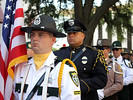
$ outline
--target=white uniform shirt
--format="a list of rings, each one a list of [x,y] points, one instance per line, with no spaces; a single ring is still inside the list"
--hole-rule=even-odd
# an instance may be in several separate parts
[[[125,63],[121,55],[117,58],[117,61],[116,61],[121,67],[123,71],[123,85],[125,86],[125,85],[129,85],[130,83],[133,83],[133,69],[128,67],[130,62],[128,60],[125,59]],[[115,60],[116,58],[115,57],[113,57],[113,60]],[[125,64],[126,63],[126,64]]]
[[[46,72],[47,68],[51,66],[53,68],[51,72],[50,72],[48,84],[48,88],[57,89],[58,89],[58,77],[59,71],[61,64],[61,62],[60,62],[55,66],[54,67],[54,62],[56,57],[52,52],[49,56],[45,62],[41,67],[40,69],[36,70],[35,63],[34,65],[33,58],[30,60],[29,60],[28,64],[31,64],[27,78],[25,84],[29,85],[28,86],[26,90],[26,93],[23,93],[23,100],[25,100],[30,92],[38,81],[42,75]],[[47,100],[80,100],[80,94],[74,94],[77,90],[77,93],[80,92],[80,85],[75,84],[75,82],[73,81],[71,76],[70,73],[71,72],[75,71],[74,67],[71,67],[65,64],[63,72],[62,80],[61,85],[61,95],[60,97],[52,96],[47,97]],[[23,77],[24,77],[27,63],[22,63],[17,66],[16,66],[14,82],[14,89],[13,91],[15,100],[20,100],[20,94],[16,88],[16,83],[22,83]],[[32,100],[42,100],[42,95],[39,95],[39,91],[38,89],[32,98]],[[42,86],[43,82],[41,85]],[[56,90],[55,92],[57,92]]]

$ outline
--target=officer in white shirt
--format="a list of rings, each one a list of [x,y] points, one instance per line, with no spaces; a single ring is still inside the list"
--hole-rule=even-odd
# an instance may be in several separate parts
[[[62,33],[57,31],[56,28],[55,22],[50,16],[44,15],[40,15],[36,17],[31,27],[22,27],[21,30],[30,33],[31,37],[31,46],[34,52],[33,58],[31,58],[28,62],[22,63],[16,66],[15,71],[15,76],[13,85],[14,87],[13,94],[14,92],[14,100],[80,100],[81,93],[80,88],[79,80],[77,76],[77,73],[76,68],[72,61],[68,59],[63,60],[55,56],[51,50],[52,46],[55,42],[56,41],[56,37],[64,37],[66,36]]]
[[[123,59],[122,55],[121,57],[122,48],[121,43],[119,41],[115,41],[112,43],[113,49],[112,47],[113,55],[113,60],[117,61],[118,64],[122,66],[121,67],[123,71],[123,88],[118,94],[118,100],[129,100],[129,89],[128,85],[132,83],[133,83],[133,69],[131,69],[131,64],[127,59]]]

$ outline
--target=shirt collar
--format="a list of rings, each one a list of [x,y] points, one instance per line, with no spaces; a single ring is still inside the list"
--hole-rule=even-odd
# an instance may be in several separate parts
[[[52,51],[50,54],[43,65],[39,68],[41,68],[45,66],[49,66],[54,67],[54,62],[56,57]],[[28,64],[34,64],[34,61],[32,57],[28,62]]]
[[[117,59],[117,61],[122,61],[122,59],[123,59],[121,55],[117,58],[116,59],[113,55],[113,60]]]
[[[79,46],[72,48],[74,47],[68,47],[72,50],[80,49],[84,47],[84,44],[83,44]]]

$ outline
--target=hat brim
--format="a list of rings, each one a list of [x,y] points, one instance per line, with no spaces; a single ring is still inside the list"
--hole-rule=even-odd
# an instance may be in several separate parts
[[[122,47],[112,47],[112,49],[119,48],[117,49],[122,49]]]
[[[101,47],[113,47],[111,46],[106,45],[100,46],[96,46],[98,45],[92,47],[98,47],[96,48]]]
[[[66,37],[66,35],[62,33],[57,31],[58,30],[55,30],[47,28],[33,27],[22,27],[19,29],[25,32],[30,33],[33,31],[46,31],[54,34],[54,36],[59,38],[64,37]]]

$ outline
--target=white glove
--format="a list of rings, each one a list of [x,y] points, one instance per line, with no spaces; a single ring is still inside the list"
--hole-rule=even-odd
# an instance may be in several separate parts
[[[104,96],[103,90],[105,89],[101,89],[97,90],[97,91],[99,99],[100,100],[101,100],[105,97]]]

